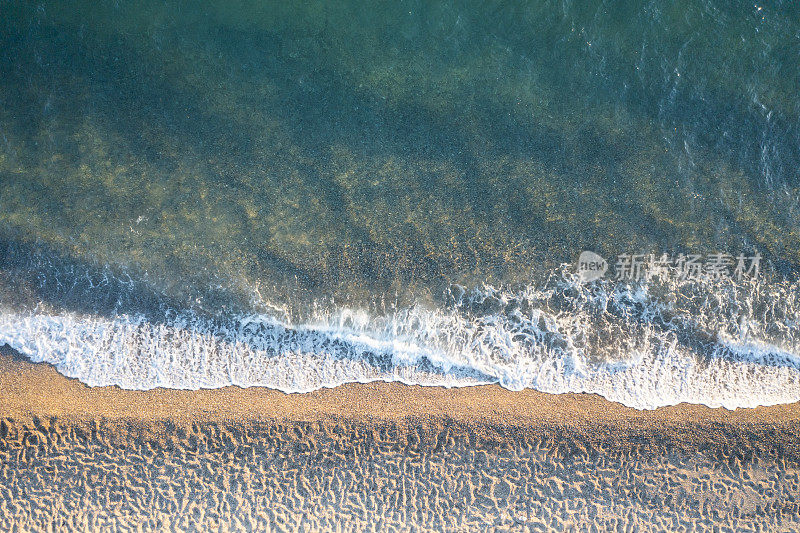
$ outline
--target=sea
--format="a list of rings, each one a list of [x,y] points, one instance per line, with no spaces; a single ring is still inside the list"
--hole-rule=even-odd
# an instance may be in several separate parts
[[[0,0],[0,345],[92,386],[187,389],[264,386],[296,394],[353,382],[391,381],[428,386],[460,387],[487,384],[552,393],[592,393],[643,410],[684,402],[731,409],[800,401],[800,8],[795,1],[680,0],[670,1],[329,1]]]

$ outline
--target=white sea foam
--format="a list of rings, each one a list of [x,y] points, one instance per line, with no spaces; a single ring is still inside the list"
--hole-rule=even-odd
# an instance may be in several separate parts
[[[0,312],[0,344],[6,343],[33,360],[52,363],[62,373],[92,386],[117,385],[127,389],[174,388],[192,389],[228,386],[267,386],[290,392],[303,392],[347,383],[381,380],[452,387],[494,382],[513,390],[531,388],[550,393],[591,392],[633,407],[647,409],[684,402],[734,408],[800,401],[800,351],[798,347],[798,286],[783,284],[741,286],[732,282],[654,283],[635,286],[604,284],[584,285],[568,278],[546,286],[507,290],[489,287],[459,292],[454,302],[437,310],[418,306],[377,317],[359,310],[339,309],[321,312],[303,324],[291,324],[269,315],[250,315],[211,320],[185,313],[156,323],[138,316]]]

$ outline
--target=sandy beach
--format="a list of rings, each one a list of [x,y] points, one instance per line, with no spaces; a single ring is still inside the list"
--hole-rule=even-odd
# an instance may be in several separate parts
[[[5,348],[0,365],[0,455],[2,459],[0,528],[4,530],[164,530],[487,530],[672,530],[785,531],[800,527],[800,404],[731,411],[684,405],[641,412],[590,394],[550,395],[531,391],[513,392],[494,386],[449,389],[388,383],[354,384],[295,396],[264,388],[187,391],[171,390],[127,391],[112,387],[92,388],[62,376],[50,365],[34,364]]]

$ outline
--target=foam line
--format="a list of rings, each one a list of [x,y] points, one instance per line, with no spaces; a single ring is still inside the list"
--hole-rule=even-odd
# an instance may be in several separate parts
[[[92,386],[116,385],[128,389],[175,388],[190,389],[241,386],[266,386],[289,392],[304,392],[350,382],[389,381],[452,387],[494,382],[513,390],[531,388],[550,393],[591,392],[633,407],[646,409],[686,402],[731,409],[800,401],[800,353],[797,335],[797,285],[775,284],[756,287],[709,281],[690,284],[653,283],[634,287],[609,283],[584,285],[565,277],[546,287],[526,287],[513,291],[488,286],[460,292],[454,304],[438,310],[417,306],[377,318],[354,309],[333,309],[318,313],[303,324],[290,324],[269,315],[242,315],[210,320],[185,312],[159,322],[123,314],[111,317],[83,314],[1,311],[0,340],[34,360],[50,362],[62,373]]]

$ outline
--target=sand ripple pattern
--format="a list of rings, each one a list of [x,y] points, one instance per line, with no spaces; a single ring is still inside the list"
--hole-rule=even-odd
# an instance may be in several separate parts
[[[0,529],[6,531],[83,530],[278,531],[348,530],[369,531],[552,531],[708,530],[717,525],[720,531],[784,531],[800,529],[800,464],[796,453],[764,439],[725,433],[724,427],[699,430],[706,444],[690,445],[692,438],[670,441],[667,433],[655,438],[598,430],[590,435],[551,427],[531,432],[501,426],[476,428],[444,419],[371,424],[362,421],[332,420],[311,423],[265,422],[239,424],[199,423],[190,424],[105,422],[71,423],[58,419],[4,420],[0,428]]]

